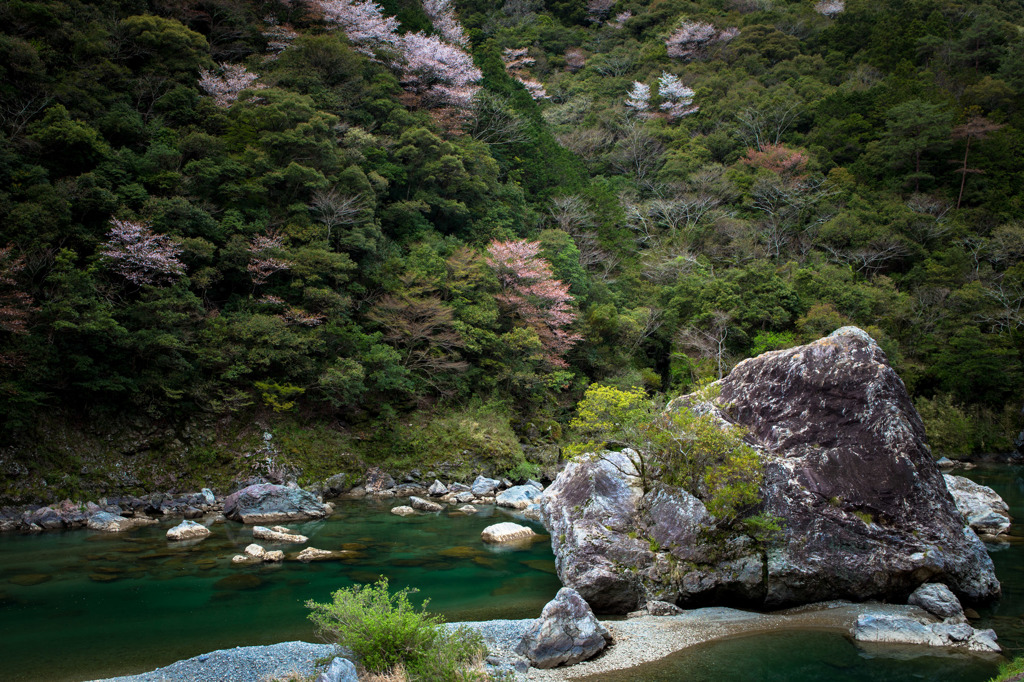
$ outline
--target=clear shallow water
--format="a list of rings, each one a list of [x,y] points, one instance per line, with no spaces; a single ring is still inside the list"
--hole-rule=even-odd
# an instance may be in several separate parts
[[[724,682],[985,682],[997,673],[998,663],[993,658],[954,654],[940,649],[859,643],[852,641],[845,633],[801,630],[784,631],[742,636],[697,646],[656,662],[618,673],[589,678],[589,682]],[[1009,505],[1015,522],[1010,533],[1021,540],[988,545],[1002,588],[1002,596],[998,601],[978,609],[981,616],[974,626],[995,628],[1007,657],[1024,654],[1024,530],[1024,466],[991,465],[957,473],[996,490]]]
[[[252,541],[251,528],[232,523],[213,526],[213,535],[191,547],[168,543],[164,535],[172,523],[135,530],[125,536],[83,531],[26,536],[0,535],[0,678],[6,681],[82,680],[144,671],[215,649],[301,639],[316,641],[306,617],[305,600],[327,601],[333,590],[386,575],[394,587],[410,586],[421,590],[415,598],[430,598],[429,608],[453,620],[535,617],[559,588],[549,541],[535,542],[529,549],[501,550],[483,545],[479,531],[509,517],[493,510],[470,516],[421,515],[402,519],[387,512],[396,503],[341,502],[330,520],[285,525],[310,537],[309,547],[356,550],[360,555],[348,560],[245,567],[231,566],[230,559]],[[260,543],[269,548],[295,552],[303,546]],[[545,533],[541,524],[531,524],[538,533]]]

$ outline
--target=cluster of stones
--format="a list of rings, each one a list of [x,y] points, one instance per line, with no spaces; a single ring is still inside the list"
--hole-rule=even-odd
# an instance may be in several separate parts
[[[544,486],[539,482],[531,480],[522,485],[514,485],[508,479],[498,480],[479,475],[471,485],[457,482],[446,485],[437,479],[424,490],[421,486],[417,486],[415,495],[410,495],[409,504],[395,507],[390,511],[395,515],[408,516],[418,512],[435,513],[443,511],[446,504],[463,513],[475,513],[478,509],[472,505],[492,504],[522,512],[524,516],[539,519],[540,509],[539,502]],[[367,476],[367,481],[373,483],[362,488],[361,494],[371,494],[382,497],[394,497],[395,487],[385,487],[390,476],[371,470]],[[404,484],[406,489],[412,484]]]
[[[155,493],[138,497],[130,496],[103,498],[95,502],[82,503],[65,500],[56,504],[28,509],[5,509],[0,515],[0,532],[18,532],[33,533],[54,530],[66,530],[82,528],[107,532],[121,532],[142,526],[156,524],[160,518],[179,518],[192,519],[219,512],[223,509],[221,503],[210,489],[205,488],[200,492],[181,495]]]

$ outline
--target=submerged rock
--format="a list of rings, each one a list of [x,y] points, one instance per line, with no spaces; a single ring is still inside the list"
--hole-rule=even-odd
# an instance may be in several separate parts
[[[442,505],[438,504],[416,496],[412,496],[410,499],[410,506],[415,510],[427,512],[439,512],[443,509]]]
[[[413,515],[417,513],[415,509],[410,506],[404,505],[400,506],[396,506],[389,511],[393,514],[401,516],[406,516]]]
[[[224,501],[224,513],[227,518],[247,524],[271,523],[285,521],[324,518],[330,511],[311,493],[302,489],[270,484],[255,484],[247,487],[228,496]]]
[[[272,528],[267,528],[263,526],[255,526],[253,529],[253,538],[282,543],[303,543],[308,542],[309,537],[302,535],[292,533],[288,528],[280,526],[276,526]]]
[[[604,649],[611,640],[608,630],[597,620],[586,601],[573,589],[564,587],[559,590],[554,599],[546,604],[539,618],[529,625],[515,651],[527,657],[534,667],[545,669],[563,665],[571,665],[590,658]]]
[[[1011,525],[1008,505],[994,490],[964,477],[948,474],[943,474],[945,483],[959,511],[973,530],[980,534],[995,535],[1008,533]]]
[[[178,541],[201,539],[210,535],[211,531],[203,525],[190,520],[185,520],[167,531],[166,536],[169,540]]]
[[[527,540],[537,534],[530,528],[510,522],[504,522],[489,526],[482,531],[481,537],[484,542],[497,544],[504,543],[517,542]]]
[[[696,403],[689,396],[670,403],[669,410],[684,404],[747,428],[747,438],[764,461],[764,511],[781,519],[782,533],[765,556],[746,536],[733,537],[722,546],[708,544],[704,530],[714,523],[701,501],[681,489],[655,485],[645,495],[628,456],[621,453],[569,463],[542,496],[545,525],[550,533],[560,580],[578,591],[597,611],[625,613],[652,599],[680,603],[706,598],[730,597],[772,607],[842,598],[903,600],[923,582],[944,582],[965,599],[982,600],[1000,593],[990,557],[975,533],[965,526],[925,442],[924,427],[904,387],[879,346],[863,330],[847,327],[808,345],[768,353],[742,362],[719,383],[720,393],[713,403]]]
[[[312,561],[324,560],[333,558],[339,554],[331,551],[310,547],[309,547],[302,550],[295,558],[299,561],[305,563]]]

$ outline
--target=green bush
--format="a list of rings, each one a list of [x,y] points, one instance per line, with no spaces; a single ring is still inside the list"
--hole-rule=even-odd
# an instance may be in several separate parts
[[[1009,682],[1016,679],[1022,674],[1024,674],[1024,656],[1019,656],[1008,662],[1001,665],[997,676],[990,679],[989,682]]]
[[[318,633],[325,641],[334,642],[351,650],[363,668],[372,673],[386,673],[403,667],[410,682],[468,682],[486,679],[486,674],[480,670],[480,662],[487,651],[479,634],[462,627],[451,630],[443,627],[443,617],[426,611],[426,601],[418,611],[408,598],[416,591],[408,587],[391,594],[387,578],[382,577],[377,583],[341,589],[333,593],[331,603],[323,604],[310,600],[305,605],[312,610],[308,617],[316,624]]]

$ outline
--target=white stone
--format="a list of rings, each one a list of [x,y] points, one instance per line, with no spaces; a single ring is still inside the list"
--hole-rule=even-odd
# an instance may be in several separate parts
[[[486,528],[481,532],[481,537],[484,542],[491,543],[504,543],[520,541],[528,539],[537,534],[530,528],[510,522],[503,522]]]

